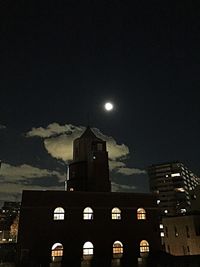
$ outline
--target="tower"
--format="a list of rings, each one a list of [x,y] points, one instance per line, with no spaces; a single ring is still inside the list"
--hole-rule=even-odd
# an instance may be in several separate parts
[[[109,178],[108,153],[106,149],[106,142],[96,136],[93,132],[90,127],[87,127],[84,133],[78,138],[74,140],[73,147],[73,161],[69,166],[69,170],[68,191],[106,192],[111,192],[111,184]]]

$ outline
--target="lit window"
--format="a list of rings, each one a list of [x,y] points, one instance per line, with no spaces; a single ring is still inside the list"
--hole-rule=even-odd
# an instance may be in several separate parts
[[[176,177],[180,176],[180,173],[175,173],[171,174],[171,177]]]
[[[185,192],[184,188],[180,187],[181,188],[175,188],[174,190],[177,192]]]
[[[137,211],[137,219],[140,220],[146,220],[146,212],[143,208],[139,208]]]
[[[55,243],[52,247],[51,251],[52,261],[55,262],[60,262],[62,260],[63,252],[63,248],[62,244],[58,243]]]
[[[160,204],[160,200],[158,198],[157,202],[158,206]]]
[[[87,259],[92,259],[93,255],[93,253],[94,247],[92,243],[88,241],[89,242],[86,242],[83,246],[83,259],[89,260]]]
[[[163,224],[160,224],[159,228],[160,226],[160,229],[162,229],[164,228]]]
[[[140,253],[141,257],[145,257],[148,256],[149,250],[149,244],[146,240],[142,240],[140,243]]]
[[[121,258],[123,254],[123,246],[121,242],[119,241],[115,241],[113,244],[113,258]]]
[[[165,236],[163,231],[162,233],[161,231],[160,236],[163,237]]]
[[[121,210],[120,209],[115,207],[115,208],[112,209],[112,220],[121,220]]]
[[[70,191],[74,191],[74,188],[70,188]]]
[[[54,220],[64,220],[64,218],[65,212],[63,208],[59,207],[57,207],[54,211]]]
[[[93,218],[93,211],[90,207],[86,207],[83,212],[83,219],[86,220],[92,220]]]
[[[164,210],[164,213],[167,214],[168,212],[168,210]]]

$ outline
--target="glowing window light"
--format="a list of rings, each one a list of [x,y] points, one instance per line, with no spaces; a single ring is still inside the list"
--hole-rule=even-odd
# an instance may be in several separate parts
[[[83,219],[86,220],[93,220],[93,211],[90,207],[86,207],[83,212]]]
[[[54,211],[54,220],[64,220],[65,211],[64,210],[62,207],[57,207]]]
[[[119,241],[115,241],[113,244],[113,257],[116,258],[121,258],[123,254],[123,244]]]
[[[170,177],[179,177],[180,175],[180,173],[174,173],[170,175],[172,176]]]
[[[121,210],[118,208],[116,207],[112,209],[112,220],[121,220]]]
[[[140,220],[146,220],[146,213],[145,209],[141,208],[140,207],[137,211],[137,219]]]

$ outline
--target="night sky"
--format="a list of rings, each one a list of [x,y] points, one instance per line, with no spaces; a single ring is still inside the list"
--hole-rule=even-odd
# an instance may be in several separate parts
[[[48,1],[20,1],[0,0],[0,7],[0,125],[0,157],[2,161],[0,173],[0,200],[19,200],[22,189],[63,189],[63,182],[65,178],[65,163],[71,159],[71,146],[73,139],[79,136],[88,124],[94,128],[95,133],[108,141],[108,149],[110,153],[110,166],[113,191],[148,192],[148,179],[146,170],[149,165],[169,161],[180,160],[199,176],[200,172],[199,156],[200,142],[200,74],[200,34],[199,9],[190,1],[186,3],[175,1],[122,1],[116,0],[82,1],[70,0]],[[114,102],[115,108],[112,112],[105,112],[102,105],[108,100]]]

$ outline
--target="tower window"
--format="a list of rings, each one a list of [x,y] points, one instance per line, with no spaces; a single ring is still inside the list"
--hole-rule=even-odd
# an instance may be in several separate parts
[[[63,208],[61,207],[57,207],[54,211],[54,220],[64,220],[65,212]]]
[[[146,240],[142,240],[140,243],[140,253],[141,257],[145,257],[148,256],[149,250],[149,244]]]
[[[141,208],[140,207],[137,211],[137,219],[140,220],[146,220],[146,213],[145,209]]]
[[[123,244],[119,241],[115,241],[113,244],[113,258],[121,258],[123,254]]]
[[[83,246],[83,259],[86,260],[92,259],[93,255],[93,253],[94,247],[92,243],[88,241],[89,242],[86,242]]]
[[[97,151],[102,151],[103,149],[103,144],[101,143],[97,143]]]
[[[83,212],[83,219],[86,220],[93,220],[93,211],[90,207],[86,207]]]
[[[52,246],[51,253],[52,261],[55,262],[61,262],[63,254],[63,245],[60,243],[56,243]]]
[[[112,209],[112,220],[121,220],[121,210],[118,208],[116,207]]]

